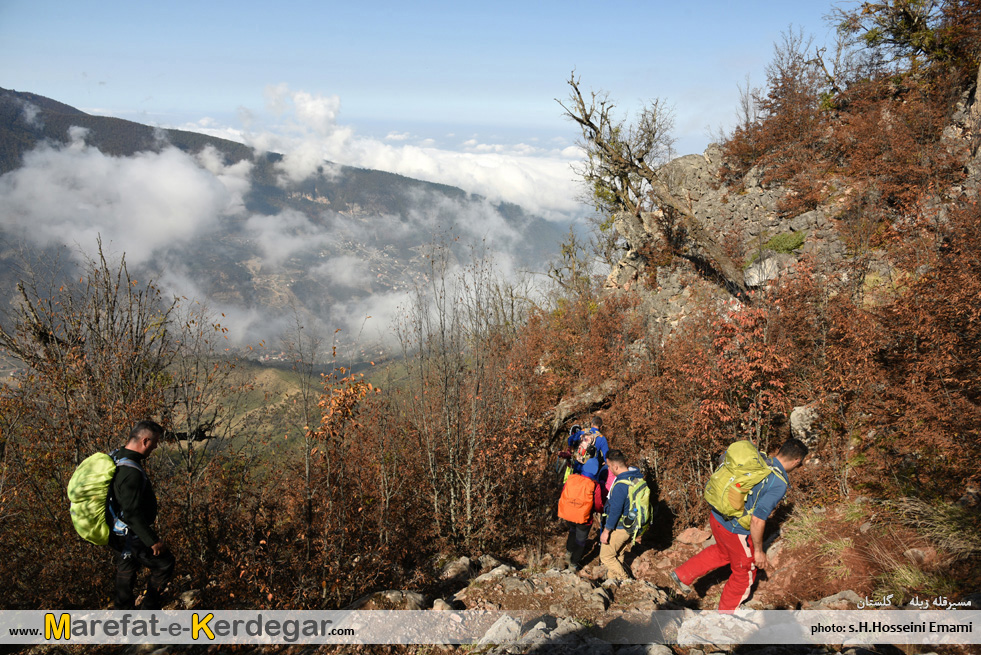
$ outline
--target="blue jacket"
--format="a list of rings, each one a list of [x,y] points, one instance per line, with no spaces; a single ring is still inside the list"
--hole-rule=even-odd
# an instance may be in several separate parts
[[[584,431],[581,431],[569,436],[568,441],[569,448],[574,451],[578,446],[584,432],[591,432],[598,435],[594,442],[600,467],[604,466],[609,447],[606,437],[601,434],[598,429],[593,426]],[[581,469],[589,463],[581,464],[573,457],[571,464],[574,473],[584,474]],[[588,475],[586,476],[596,479],[594,476]]]
[[[630,467],[628,470],[617,476],[611,489],[610,493],[606,506],[606,518],[603,527],[611,531],[624,526],[620,525],[621,516],[629,510],[629,500],[628,493],[629,481],[638,478],[642,478],[641,472],[635,467]],[[622,480],[628,481],[628,484],[617,484]]]
[[[594,457],[581,464],[573,460],[573,472],[577,473],[597,482],[600,481],[599,474],[602,468],[597,458]]]
[[[767,519],[788,491],[788,485],[778,475],[771,473],[751,490],[746,500],[746,507],[753,507],[752,515],[763,520]],[[738,522],[738,517],[730,519],[725,518],[713,508],[711,513],[723,527],[734,534],[749,535],[750,531],[742,527]],[[781,473],[784,479],[788,479],[786,470],[775,456],[769,463]]]

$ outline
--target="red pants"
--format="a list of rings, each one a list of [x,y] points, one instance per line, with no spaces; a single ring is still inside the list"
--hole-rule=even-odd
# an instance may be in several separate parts
[[[718,522],[713,514],[710,518],[711,529],[717,543],[709,546],[677,568],[675,572],[682,583],[689,585],[697,579],[710,572],[727,564],[731,567],[731,574],[724,587],[718,610],[732,613],[748,596],[755,578],[754,551],[750,536],[735,534],[729,531]]]

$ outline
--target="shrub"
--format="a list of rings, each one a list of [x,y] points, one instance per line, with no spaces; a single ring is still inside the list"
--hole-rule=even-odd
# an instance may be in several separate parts
[[[765,245],[765,247],[778,253],[788,254],[800,248],[804,243],[806,236],[806,231],[793,231],[795,232],[784,233],[773,236]]]

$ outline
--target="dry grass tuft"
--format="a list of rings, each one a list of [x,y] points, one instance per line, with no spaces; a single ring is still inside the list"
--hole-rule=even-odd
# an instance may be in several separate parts
[[[959,507],[945,503],[931,503],[915,498],[904,498],[884,503],[887,508],[896,513],[903,524],[911,527],[934,544],[937,549],[945,552],[954,560],[961,560],[981,553],[981,516],[967,511]]]

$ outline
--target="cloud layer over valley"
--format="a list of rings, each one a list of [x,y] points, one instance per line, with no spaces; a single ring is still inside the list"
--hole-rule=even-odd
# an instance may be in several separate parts
[[[223,313],[234,342],[276,341],[298,312],[302,321],[328,334],[339,327],[350,341],[363,331],[369,341],[387,341],[392,319],[408,301],[434,241],[446,242],[459,262],[469,259],[471,248],[491,253],[497,269],[506,277],[543,262],[543,249],[558,247],[557,236],[567,229],[514,210],[503,211],[498,202],[538,198],[530,206],[555,219],[572,215],[577,205],[556,192],[535,194],[540,180],[572,174],[565,156],[539,157],[535,165],[507,165],[523,158],[512,152],[478,152],[487,148],[471,143],[473,152],[456,153],[360,138],[336,123],[340,101],[277,88],[270,91],[270,103],[281,108],[283,132],[243,132],[240,140],[264,153],[281,152],[283,156],[235,160],[211,145],[194,152],[171,145],[162,129],[156,147],[125,156],[108,154],[94,146],[88,130],[73,126],[65,143],[42,140],[22,158],[21,166],[0,176],[0,240],[8,257],[17,245],[53,250],[67,246],[73,257],[93,255],[100,237],[107,253],[115,258],[124,253],[132,270],[151,275],[170,293],[206,303],[212,310]],[[337,165],[356,160],[365,168],[399,169],[420,178],[439,179],[452,173],[471,182],[465,191],[482,191],[483,199],[443,187],[324,163],[330,154]],[[35,106],[26,105],[22,120],[43,121]]]
[[[545,144],[526,144],[483,143],[474,138],[451,135],[448,140],[456,145],[453,149],[438,146],[431,138],[416,138],[407,133],[389,133],[383,138],[365,137],[340,121],[342,104],[340,97],[300,92],[282,84],[266,88],[266,108],[262,113],[242,108],[239,113],[242,127],[219,126],[214,119],[204,119],[196,123],[174,126],[244,143],[261,151],[277,152],[285,154],[280,170],[286,180],[297,182],[309,176],[326,160],[345,165],[387,171],[426,181],[451,185],[488,198],[493,201],[514,203],[533,213],[549,219],[565,220],[582,215],[581,183],[572,166],[583,159],[582,151],[563,140],[551,147]],[[262,116],[272,123],[264,123]]]

